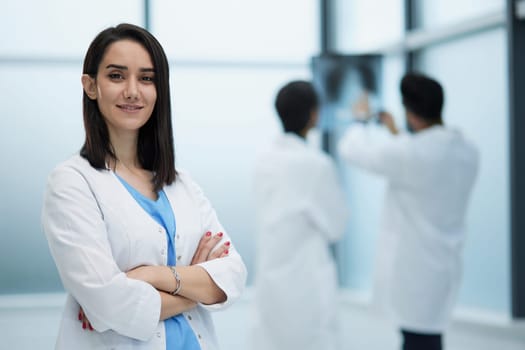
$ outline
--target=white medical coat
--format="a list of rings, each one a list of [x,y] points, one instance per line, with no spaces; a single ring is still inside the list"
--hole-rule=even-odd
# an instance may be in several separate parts
[[[393,136],[381,141],[375,138],[368,128],[358,124],[350,127],[339,142],[338,149],[340,154],[347,162],[384,176],[388,182],[383,209],[377,265],[376,291],[381,303],[385,301],[400,328],[425,333],[441,333],[445,328],[455,301],[460,281],[462,266],[462,249],[465,238],[465,219],[468,202],[478,169],[478,153],[475,147],[458,132],[441,126],[434,126],[416,133]]]
[[[304,140],[292,133],[288,133],[279,137],[267,152],[258,157],[255,178],[255,200],[257,215],[257,243],[255,289],[255,314],[251,341],[253,350],[328,349],[337,349],[337,284],[336,269],[329,246],[342,236],[347,222],[348,210],[333,161],[319,150],[309,147]]]
[[[167,265],[168,250],[165,230],[136,202],[112,171],[94,169],[84,158],[76,155],[56,168],[50,175],[43,205],[42,218],[43,227],[62,282],[68,294],[55,349],[77,350],[108,349],[145,349],[166,350],[164,322],[159,322],[161,304],[159,293],[150,285],[142,281],[127,278],[125,272],[141,265]],[[177,224],[175,241],[177,265],[189,265],[200,238],[206,231],[225,232],[222,241],[230,240],[217,218],[213,208],[200,189],[185,172],[180,172],[173,184],[164,188],[174,212]],[[245,265],[233,246],[228,257],[217,259],[200,264],[228,297],[225,303],[213,305],[200,305],[184,314],[195,333],[202,349],[214,350],[218,348],[216,337],[209,311],[222,308],[234,302],[240,295],[245,285],[246,273]],[[96,331],[83,330],[77,316],[80,305]]]

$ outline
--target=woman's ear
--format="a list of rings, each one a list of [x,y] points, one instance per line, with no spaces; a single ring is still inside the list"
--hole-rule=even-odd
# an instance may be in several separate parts
[[[85,92],[88,97],[93,100],[96,100],[97,96],[96,82],[94,78],[93,78],[87,74],[83,74],[81,78],[82,85]]]

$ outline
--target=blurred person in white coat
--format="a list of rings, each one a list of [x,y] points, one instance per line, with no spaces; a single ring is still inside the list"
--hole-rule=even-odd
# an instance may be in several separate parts
[[[276,138],[269,149],[258,157],[255,178],[255,201],[257,213],[257,249],[255,287],[255,322],[253,326],[252,349],[276,350],[303,349],[321,349],[332,350],[339,349],[337,342],[337,280],[335,263],[329,245],[341,238],[347,222],[348,212],[342,188],[332,159],[317,148],[310,147],[306,140],[307,132],[316,125],[318,114],[318,97],[311,83],[304,81],[294,81],[285,85],[278,93],[275,104],[285,132]]]
[[[390,138],[378,140],[373,138],[374,133],[363,123],[353,123],[342,137],[338,145],[340,156],[349,163],[385,177],[388,183],[382,216],[380,244],[378,255],[376,292],[382,301],[386,303],[403,335],[403,350],[442,350],[442,335],[446,328],[458,291],[462,267],[462,250],[465,238],[465,218],[469,200],[478,169],[478,151],[458,130],[445,127],[441,114],[444,101],[443,89],[437,81],[421,74],[409,73],[403,77],[400,88],[405,109],[408,133],[400,133],[391,114],[385,112],[380,114],[381,120],[390,132]]]

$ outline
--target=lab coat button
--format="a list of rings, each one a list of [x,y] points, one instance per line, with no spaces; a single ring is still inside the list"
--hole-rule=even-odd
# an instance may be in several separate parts
[[[198,335],[198,338],[201,339],[202,339],[202,337],[199,333]]]
[[[188,315],[188,318],[191,322],[192,319],[191,315]]]
[[[160,226],[158,230],[159,233],[163,233],[163,230]]]
[[[163,249],[165,248],[161,249],[161,255],[165,255],[165,249]]]
[[[161,338],[161,332],[157,332],[157,337],[160,338]]]
[[[178,255],[177,258],[178,261],[180,261],[182,257],[180,256],[182,255]]]
[[[176,239],[180,239],[180,235],[178,233],[176,236]]]

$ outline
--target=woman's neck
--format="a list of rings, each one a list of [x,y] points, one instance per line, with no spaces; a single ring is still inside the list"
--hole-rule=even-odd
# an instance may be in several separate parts
[[[130,169],[133,168],[142,168],[138,160],[137,148],[138,140],[138,135],[134,134],[135,135],[111,135],[110,139],[116,159],[116,161],[122,163],[126,167]]]

